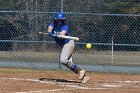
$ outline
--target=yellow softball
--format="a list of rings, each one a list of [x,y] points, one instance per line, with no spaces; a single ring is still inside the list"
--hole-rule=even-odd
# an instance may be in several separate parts
[[[88,49],[92,48],[92,46],[89,42],[88,44],[87,42],[86,47]]]

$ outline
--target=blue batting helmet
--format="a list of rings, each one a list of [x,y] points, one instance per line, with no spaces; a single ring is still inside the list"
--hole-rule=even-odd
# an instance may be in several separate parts
[[[65,16],[63,12],[57,12],[55,15],[55,20],[65,20]]]

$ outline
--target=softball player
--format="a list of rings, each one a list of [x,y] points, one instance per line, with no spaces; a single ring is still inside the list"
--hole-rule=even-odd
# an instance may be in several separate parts
[[[85,74],[85,70],[81,69],[75,64],[73,64],[72,59],[72,53],[74,49],[75,45],[74,40],[67,39],[57,38],[59,37],[54,37],[55,40],[58,45],[62,48],[60,56],[60,61],[63,65],[67,67],[77,74],[79,74],[79,79],[82,80],[82,83],[86,83],[89,79],[89,77]],[[58,12],[55,14],[55,18],[53,23],[49,24],[48,29],[48,35],[51,36],[54,34],[57,35],[63,35],[70,36],[69,29],[68,25],[65,24],[65,17],[64,13],[60,12]]]

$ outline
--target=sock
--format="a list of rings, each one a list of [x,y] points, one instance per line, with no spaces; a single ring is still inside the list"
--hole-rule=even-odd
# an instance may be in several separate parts
[[[77,74],[78,74],[78,73],[81,69],[75,64],[74,63],[70,69]]]
[[[71,61],[67,60],[66,64],[63,64],[66,66],[71,69],[71,70],[77,74],[79,74],[77,73],[81,70],[75,63],[74,65]]]

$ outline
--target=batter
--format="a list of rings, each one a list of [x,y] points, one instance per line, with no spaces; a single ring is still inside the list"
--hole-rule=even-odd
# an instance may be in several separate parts
[[[60,56],[60,61],[63,65],[67,67],[77,74],[79,74],[79,78],[82,82],[83,83],[87,83],[89,79],[89,77],[85,74],[85,70],[80,68],[75,64],[72,61],[72,53],[74,49],[75,45],[74,41],[69,39],[65,39],[56,37],[53,37],[58,45],[62,48]],[[49,24],[48,29],[48,34],[49,36],[53,36],[53,34],[58,35],[62,35],[71,36],[70,31],[69,33],[69,28],[67,24],[65,24],[65,16],[63,12],[57,12],[55,15],[55,17],[54,22]]]

